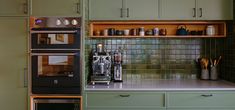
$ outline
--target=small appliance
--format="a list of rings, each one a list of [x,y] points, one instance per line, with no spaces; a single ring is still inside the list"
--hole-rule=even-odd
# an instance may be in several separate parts
[[[115,82],[122,82],[122,56],[121,51],[117,50],[114,52],[114,62],[113,60],[114,64],[113,63],[114,67],[114,77],[113,77]]]
[[[107,52],[105,52],[103,48],[103,44],[99,43],[96,47],[96,51],[94,53],[93,51],[92,60],[92,70],[91,81],[93,85],[96,83],[107,83],[105,84],[109,85],[111,78],[111,55]]]

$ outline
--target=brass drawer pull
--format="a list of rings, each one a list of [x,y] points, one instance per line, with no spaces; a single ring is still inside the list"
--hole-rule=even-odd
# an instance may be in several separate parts
[[[130,95],[118,95],[121,97],[130,97]]]
[[[200,96],[207,97],[212,97],[214,95],[212,94],[206,94],[208,95],[204,94]]]

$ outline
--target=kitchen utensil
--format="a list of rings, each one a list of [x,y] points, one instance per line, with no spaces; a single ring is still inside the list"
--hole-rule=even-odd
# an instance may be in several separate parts
[[[108,31],[108,35],[111,36],[115,35],[115,29],[113,28],[109,28]]]
[[[124,35],[127,36],[129,35],[130,30],[129,29],[125,29],[124,31]]]
[[[222,57],[220,56],[218,60],[216,65],[218,65]]]
[[[210,79],[213,80],[217,80],[218,79],[218,75],[217,66],[212,66],[210,69]]]
[[[179,25],[177,29],[177,30],[176,34],[179,35],[188,35],[188,30],[186,29],[186,25]]]

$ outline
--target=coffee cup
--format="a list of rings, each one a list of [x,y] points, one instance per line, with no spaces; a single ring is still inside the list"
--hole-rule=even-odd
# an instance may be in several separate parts
[[[129,35],[130,30],[126,29],[125,31],[124,29],[124,35],[127,36]]]

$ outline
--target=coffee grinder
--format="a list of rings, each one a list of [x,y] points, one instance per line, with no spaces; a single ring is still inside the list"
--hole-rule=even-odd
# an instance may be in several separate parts
[[[111,80],[111,57],[108,52],[105,52],[103,48],[103,44],[100,43],[96,45],[96,50],[97,51],[93,52],[92,59],[92,70],[91,81],[93,85],[96,83],[106,83],[108,86]]]
[[[113,64],[114,62],[113,66],[114,64],[114,74],[113,79],[114,77],[114,82],[122,82],[123,81],[122,78],[122,54],[120,50],[116,50],[114,53],[114,59]]]

